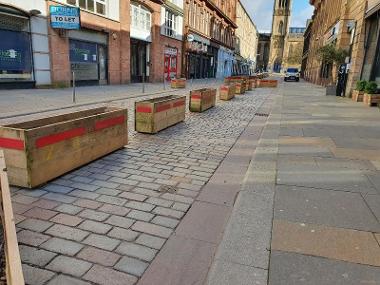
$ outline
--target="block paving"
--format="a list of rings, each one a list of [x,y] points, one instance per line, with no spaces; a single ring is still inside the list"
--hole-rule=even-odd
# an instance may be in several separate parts
[[[125,285],[136,284],[192,205],[202,188],[209,180],[245,128],[254,117],[257,109],[263,104],[269,93],[264,90],[256,90],[237,97],[231,102],[218,102],[216,107],[204,113],[198,114],[186,113],[186,121],[154,135],[137,134],[134,130],[133,114],[134,98],[119,103],[130,109],[130,141],[126,147],[63,176],[35,190],[31,190],[12,187],[12,198],[26,284],[121,284]]]

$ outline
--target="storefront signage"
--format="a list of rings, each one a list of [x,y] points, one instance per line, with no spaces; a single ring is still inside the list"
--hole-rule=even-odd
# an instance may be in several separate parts
[[[168,47],[166,48],[165,49],[165,53],[166,55],[170,55],[177,56],[178,50],[176,48],[172,48]]]
[[[189,42],[188,45],[188,49],[192,51],[203,53],[207,53],[208,49],[208,46],[199,42],[193,41],[195,42]]]
[[[51,26],[53,28],[62,29],[75,30],[80,29],[80,9],[76,7],[54,6],[50,6]]]
[[[32,70],[31,43],[30,36],[28,33],[3,30],[0,30],[0,37],[7,40],[0,41],[0,79],[2,74],[10,74],[14,74],[17,78],[16,74],[31,74]]]
[[[195,38],[194,39],[194,35],[190,34],[188,34],[187,37],[187,41],[189,42],[193,42]]]

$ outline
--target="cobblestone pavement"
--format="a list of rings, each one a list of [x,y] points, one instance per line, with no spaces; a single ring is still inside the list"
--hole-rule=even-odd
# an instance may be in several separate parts
[[[114,85],[78,87],[76,91],[76,104],[72,103],[72,88],[60,89],[34,89],[12,90],[0,90],[0,123],[5,123],[1,119],[13,117],[15,115],[38,112],[57,109],[68,108],[78,108],[78,106],[104,102],[107,101],[125,99],[144,96],[151,94],[156,94],[158,95],[187,92],[191,89],[199,88],[219,84],[221,80],[212,79],[188,81],[186,90],[177,90],[171,89],[167,83],[164,90],[163,83],[149,83],[145,84],[145,93],[142,92],[142,84]]]
[[[216,107],[202,114],[193,113],[186,115],[186,121],[155,135],[136,134],[133,130],[133,118],[130,114],[131,135],[129,144],[125,148],[59,178],[38,189],[32,190],[12,188],[12,199],[17,222],[18,238],[23,264],[23,268],[27,284],[108,284],[135,284],[158,253],[190,207],[201,189],[207,182],[247,125],[254,117],[257,109],[271,93],[270,89],[265,90],[261,89],[247,93],[228,102],[218,102]],[[130,99],[117,103],[131,108],[135,99]]]

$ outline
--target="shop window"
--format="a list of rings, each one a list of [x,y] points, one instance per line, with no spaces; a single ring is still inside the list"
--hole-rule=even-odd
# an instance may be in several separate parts
[[[106,15],[106,0],[66,0],[66,2],[67,4],[77,6],[81,8],[82,9],[98,14],[102,15]]]
[[[7,40],[0,41],[0,81],[21,80],[28,80],[32,79],[32,63],[31,40],[29,29],[29,18],[17,15],[12,15],[6,10],[4,14],[0,12],[0,37]]]
[[[151,15],[150,11],[143,6],[138,4],[131,4],[131,17],[132,21],[131,22],[131,26],[136,29],[145,31],[150,33],[151,27]]]

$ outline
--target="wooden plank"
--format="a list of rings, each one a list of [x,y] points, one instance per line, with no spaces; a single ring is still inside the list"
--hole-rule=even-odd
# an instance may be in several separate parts
[[[70,114],[56,116],[51,120],[48,118],[18,124],[16,127],[27,126],[31,129],[12,129],[9,125],[5,128],[0,127],[0,132],[14,138],[16,134],[21,133],[24,139],[25,149],[21,150],[4,149],[5,156],[9,171],[9,179],[11,184],[19,186],[32,188],[48,181],[104,155],[116,150],[126,145],[128,140],[127,125],[128,118],[126,109],[104,107],[75,113],[72,120],[68,120]],[[82,149],[83,154],[76,156],[80,149]],[[77,117],[82,114],[89,116],[86,117]],[[57,121],[58,117],[64,121]],[[43,127],[42,123],[48,124]]]
[[[6,269],[6,274],[7,284],[12,285],[25,285],[23,274],[20,255],[18,245],[15,225],[13,212],[10,195],[9,184],[6,169],[4,153],[0,149],[0,186],[2,203],[3,217],[3,225],[5,245]]]

